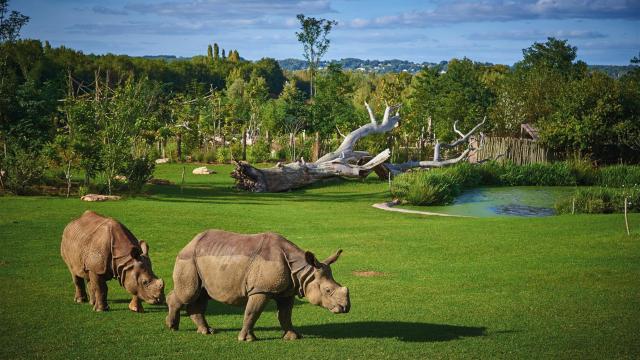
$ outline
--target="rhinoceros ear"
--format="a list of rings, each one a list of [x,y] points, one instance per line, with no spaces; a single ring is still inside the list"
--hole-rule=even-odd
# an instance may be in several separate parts
[[[142,251],[142,255],[144,256],[148,256],[149,247],[147,243],[143,240],[142,239],[139,243],[140,247]]]
[[[305,254],[305,259],[307,263],[308,263],[315,268],[320,268],[321,266],[316,257],[312,252],[308,251],[306,251]]]
[[[131,247],[131,257],[135,259],[139,259],[142,253],[141,249],[137,247],[133,247],[132,249]]]
[[[342,252],[342,249],[338,249],[336,253],[330,256],[322,262],[325,263],[323,264],[330,265],[336,261],[338,261],[337,260]]]

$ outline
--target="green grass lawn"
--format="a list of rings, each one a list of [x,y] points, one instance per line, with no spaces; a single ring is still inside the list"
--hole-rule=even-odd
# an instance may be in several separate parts
[[[443,218],[385,212],[371,207],[373,203],[390,199],[387,184],[371,178],[366,181],[332,182],[308,189],[279,194],[247,194],[232,190],[231,166],[216,166],[217,175],[193,176],[189,164],[183,191],[178,185],[149,187],[147,195],[116,202],[94,203],[55,197],[0,197],[0,359],[27,358],[260,358],[367,359],[394,358],[637,358],[640,353],[640,214],[630,215],[633,236],[626,236],[622,215],[570,215],[541,218]],[[209,336],[199,335],[188,317],[183,317],[178,333],[164,329],[165,307],[146,305],[146,314],[131,313],[127,308],[129,298],[114,280],[109,283],[110,313],[93,313],[88,304],[74,304],[72,280],[59,254],[60,234],[67,223],[87,209],[117,218],[129,227],[138,238],[148,240],[155,272],[172,288],[171,273],[176,253],[197,233],[209,227],[247,233],[274,231],[323,258],[340,247],[345,251],[332,270],[337,281],[350,288],[352,307],[349,314],[336,315],[301,300],[294,306],[293,321],[305,338],[294,342],[283,341],[272,304],[257,322],[255,343],[240,343],[235,339],[242,323],[242,309],[209,302],[207,319],[219,333]],[[155,176],[179,182],[182,165],[159,165]],[[378,271],[381,276],[359,277],[357,271]]]

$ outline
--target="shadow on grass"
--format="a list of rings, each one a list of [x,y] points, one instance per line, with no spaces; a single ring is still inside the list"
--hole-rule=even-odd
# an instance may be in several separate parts
[[[332,339],[347,339],[370,338],[383,339],[388,338],[406,342],[438,342],[458,340],[467,337],[473,337],[486,336],[486,327],[480,327],[461,326],[453,325],[409,322],[395,321],[363,321],[361,322],[354,322],[334,324],[310,325],[294,327],[304,336]],[[260,331],[270,331],[281,330],[276,327],[255,327],[256,335],[259,339],[268,339],[261,336]],[[238,332],[241,328],[229,328],[225,329],[215,328],[220,332]]]
[[[333,324],[311,325],[297,327],[304,336],[304,334],[333,339],[356,338],[396,338],[401,341],[412,342],[429,342],[448,341],[455,340],[466,337],[486,336],[486,327],[475,327],[439,324],[393,321],[370,321],[368,322],[356,322]]]
[[[190,179],[182,187],[178,184],[166,185],[148,185],[144,198],[155,201],[183,203],[188,202],[225,203],[233,202],[254,205],[269,205],[271,200],[297,201],[302,199],[306,200],[335,202],[365,200],[380,194],[380,191],[368,192],[357,191],[351,186],[356,183],[367,184],[379,183],[380,181],[376,179],[357,180],[331,179],[319,182],[306,187],[286,192],[276,193],[251,193],[235,189],[232,182],[194,180]],[[320,192],[308,191],[314,189],[324,189]]]

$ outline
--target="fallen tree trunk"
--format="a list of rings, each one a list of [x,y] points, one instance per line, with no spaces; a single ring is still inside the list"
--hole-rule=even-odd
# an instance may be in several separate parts
[[[237,188],[244,190],[256,192],[280,192],[305,186],[320,180],[337,177],[362,178],[367,176],[375,167],[384,163],[390,156],[389,148],[372,158],[366,151],[355,151],[354,148],[358,140],[371,134],[378,134],[390,131],[397,126],[400,119],[398,111],[399,106],[387,106],[381,123],[377,122],[370,106],[366,102],[365,104],[370,116],[371,122],[355,130],[346,136],[340,146],[334,151],[323,156],[315,162],[307,163],[303,159],[289,164],[279,164],[274,167],[265,169],[258,169],[243,161],[236,161],[236,168],[231,175],[235,180]]]
[[[357,178],[364,178],[374,171],[382,178],[386,180],[389,176],[394,176],[413,168],[428,168],[448,166],[466,160],[471,153],[477,150],[470,146],[456,158],[445,160],[441,159],[441,149],[454,148],[464,143],[469,143],[470,137],[485,123],[486,118],[466,134],[457,129],[457,121],[454,125],[454,131],[461,137],[452,143],[435,143],[433,160],[427,161],[410,161],[398,164],[384,163],[390,156],[390,150],[386,149],[372,159],[368,152],[354,150],[357,141],[368,135],[386,133],[397,127],[400,117],[398,112],[399,106],[387,106],[381,123],[377,122],[370,106],[365,102],[371,122],[355,130],[346,136],[341,144],[336,150],[324,155],[314,162],[307,163],[302,159],[293,163],[285,164],[278,163],[274,168],[258,169],[243,161],[236,161],[236,168],[230,175],[235,179],[237,188],[248,191],[257,192],[280,192],[305,186],[321,180],[338,177]]]

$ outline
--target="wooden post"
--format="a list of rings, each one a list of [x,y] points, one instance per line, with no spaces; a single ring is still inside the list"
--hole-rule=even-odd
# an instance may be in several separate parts
[[[628,204],[628,197],[625,197],[624,202],[624,214],[626,230],[628,237],[630,234],[627,212]]]
[[[311,161],[314,162],[318,160],[320,153],[320,137],[319,132],[315,132],[315,136],[311,157]]]
[[[178,161],[182,162],[182,134],[180,133],[178,133],[176,137],[177,147],[177,155]]]
[[[572,214],[575,214],[575,197],[573,197],[572,202]]]
[[[71,174],[70,170],[71,164],[71,160],[69,160],[68,165],[68,166],[65,176],[66,174],[67,186],[67,190],[66,197],[68,198],[70,194],[71,182]]]
[[[247,131],[246,127],[243,127],[242,142],[242,160],[246,161],[246,156],[247,138]]]
[[[185,166],[183,165],[181,180],[181,185],[180,190],[182,195],[183,189],[183,188],[185,180]]]

